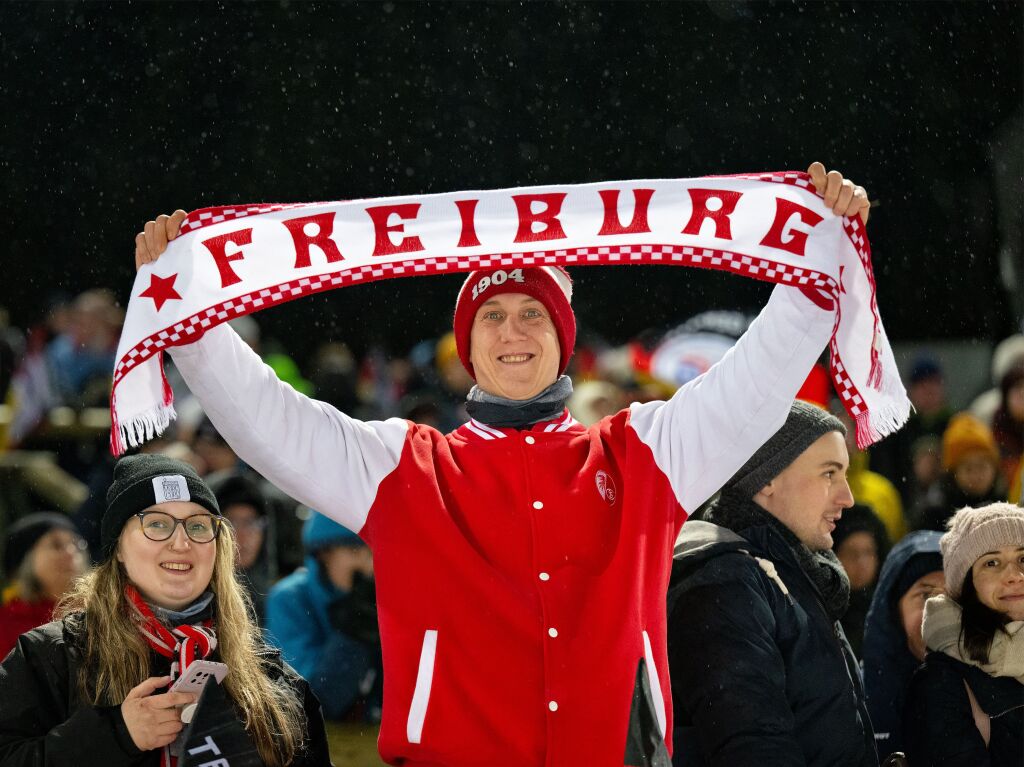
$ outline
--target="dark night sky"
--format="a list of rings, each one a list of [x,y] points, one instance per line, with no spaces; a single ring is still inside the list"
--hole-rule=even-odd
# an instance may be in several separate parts
[[[813,158],[839,168],[882,200],[870,223],[883,317],[894,340],[942,337],[995,340],[1013,331],[1015,320],[997,277],[998,234],[990,153],[993,135],[1022,108],[1024,3],[880,3],[448,4],[263,2],[259,3],[6,3],[0,6],[0,186],[5,210],[0,299],[21,326],[37,319],[51,291],[110,285],[124,298],[132,281],[133,236],[155,213],[227,203],[318,200],[639,177],[676,177],[806,167]],[[308,339],[339,338],[359,349],[376,336],[401,353],[415,340],[446,330],[459,278],[430,278],[345,289],[263,313],[258,319],[303,356]],[[577,269],[577,311],[582,322],[618,342],[645,328],[673,324],[707,307],[757,308],[769,289],[751,281],[690,269],[643,269]]]

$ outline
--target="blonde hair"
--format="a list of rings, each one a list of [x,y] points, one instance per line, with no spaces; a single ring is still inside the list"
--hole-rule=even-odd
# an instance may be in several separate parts
[[[286,766],[297,756],[306,735],[305,716],[297,695],[290,686],[274,684],[267,675],[268,666],[261,651],[265,646],[251,617],[249,597],[235,576],[236,543],[230,524],[222,524],[216,544],[214,567],[209,587],[215,595],[214,620],[220,659],[231,668],[224,682],[226,691],[240,710],[243,725],[255,744],[263,762],[270,767]],[[78,684],[80,697],[96,705],[118,705],[125,699],[129,691],[151,675],[150,650],[139,630],[141,617],[125,596],[125,588],[130,582],[122,564],[112,555],[77,582],[56,608],[57,618],[84,611],[87,622],[85,656]]]

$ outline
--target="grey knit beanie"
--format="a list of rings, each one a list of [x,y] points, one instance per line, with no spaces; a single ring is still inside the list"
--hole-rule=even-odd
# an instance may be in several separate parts
[[[948,521],[948,530],[940,540],[947,590],[952,599],[959,599],[965,580],[975,561],[985,553],[1009,545],[1024,546],[1024,508],[1007,502],[999,502],[976,508],[966,507],[959,510]]]
[[[747,462],[725,484],[722,489],[749,499],[783,471],[812,444],[825,434],[835,431],[845,436],[846,428],[842,422],[821,408],[798,400],[794,402],[783,426],[759,448]]]

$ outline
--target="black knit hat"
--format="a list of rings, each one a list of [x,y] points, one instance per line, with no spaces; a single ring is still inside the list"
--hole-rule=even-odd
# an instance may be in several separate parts
[[[39,539],[54,529],[61,529],[80,535],[76,527],[66,515],[54,512],[40,512],[30,514],[17,520],[7,531],[3,552],[3,561],[5,573],[8,578],[12,577]]]
[[[795,401],[783,426],[765,442],[722,488],[723,492],[729,492],[749,499],[781,473],[812,444],[828,432],[835,431],[845,436],[846,428],[841,421],[819,407],[800,401]]]
[[[190,501],[203,507],[215,516],[221,514],[216,498],[211,490],[190,465],[163,455],[153,454],[140,454],[121,458],[114,467],[114,479],[107,492],[107,508],[101,521],[101,557],[106,560],[112,555],[124,524],[135,514],[157,504],[170,501]]]

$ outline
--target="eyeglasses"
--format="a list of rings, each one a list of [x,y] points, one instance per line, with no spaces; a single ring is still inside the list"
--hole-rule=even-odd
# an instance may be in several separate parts
[[[177,526],[181,525],[187,537],[195,543],[209,543],[218,537],[223,519],[207,514],[192,515],[184,519],[179,519],[169,514],[162,512],[140,512],[134,515],[140,519],[143,533],[149,539],[155,541],[165,541],[173,536]]]

